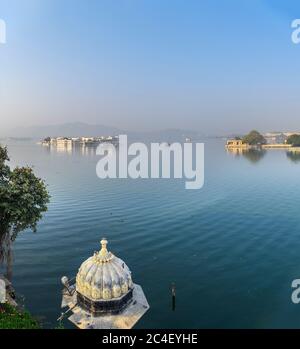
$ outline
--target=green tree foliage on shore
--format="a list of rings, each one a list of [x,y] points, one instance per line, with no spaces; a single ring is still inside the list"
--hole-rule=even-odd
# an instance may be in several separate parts
[[[252,131],[242,138],[243,143],[251,145],[261,145],[266,144],[266,140],[258,131],[254,130],[252,130]]]
[[[293,146],[300,146],[300,135],[295,134],[290,136],[287,139],[287,143],[292,145]]]
[[[26,311],[21,311],[14,307],[8,304],[2,304],[4,305],[0,305],[0,329],[37,329],[41,328],[37,320],[32,317],[31,314]]]
[[[12,257],[11,250],[11,244],[20,232],[26,229],[36,230],[37,223],[42,218],[42,214],[47,211],[47,207],[50,197],[45,184],[43,180],[35,176],[31,167],[17,167],[12,170],[8,165],[9,159],[6,147],[0,146],[0,262],[6,262],[8,269],[8,276],[9,278]]]

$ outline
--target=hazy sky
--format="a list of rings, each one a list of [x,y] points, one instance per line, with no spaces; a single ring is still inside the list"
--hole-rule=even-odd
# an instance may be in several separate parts
[[[193,129],[209,133],[242,132],[254,127],[261,130],[300,129],[300,46],[291,42],[291,21],[300,17],[300,1],[262,0],[98,0],[81,1],[71,0],[0,0],[0,18],[7,22],[7,45],[0,45],[0,128],[5,129],[17,126],[52,124],[77,121],[104,124],[132,130],[150,130],[170,127]]]

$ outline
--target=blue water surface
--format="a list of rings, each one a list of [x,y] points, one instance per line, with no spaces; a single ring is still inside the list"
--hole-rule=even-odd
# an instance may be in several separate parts
[[[19,235],[14,245],[13,283],[18,293],[24,295],[26,307],[43,321],[43,327],[50,328],[57,326],[56,319],[60,316],[61,288],[60,278],[64,275],[75,276],[81,263],[99,248],[99,241],[104,236],[108,239],[110,250],[125,261],[132,271],[134,282],[142,285],[151,308],[135,327],[140,328],[257,328],[300,327],[300,306],[291,302],[291,281],[300,277],[300,158],[283,150],[269,150],[264,153],[238,155],[224,151],[224,140],[206,139],[205,144],[205,184],[201,190],[185,190],[184,180],[137,180],[127,179],[101,180],[96,175],[96,165],[99,157],[90,149],[66,152],[52,151],[34,142],[7,142],[13,165],[33,165],[36,173],[47,181],[51,197],[50,209],[39,224],[37,234],[27,231]],[[172,310],[170,285],[176,283],[176,310]],[[65,321],[66,326],[73,326]]]

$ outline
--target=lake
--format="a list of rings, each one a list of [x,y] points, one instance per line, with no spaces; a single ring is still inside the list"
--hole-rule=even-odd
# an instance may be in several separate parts
[[[26,142],[8,141],[8,147],[12,165],[32,165],[39,176],[45,179],[52,197],[49,209],[40,223],[36,234],[26,231],[19,235],[14,246],[13,283],[18,293],[24,296],[27,309],[42,320],[45,328],[54,328],[61,313],[60,307],[62,286],[60,280],[63,275],[75,276],[81,263],[100,248],[100,240],[104,235],[109,241],[108,249],[125,261],[131,270],[134,282],[142,285],[151,308],[138,323],[136,328],[300,328],[300,305],[291,303],[292,281],[300,277],[300,159],[298,154],[290,154],[283,150],[272,150],[240,154],[228,153],[224,148],[224,140],[206,139],[205,144],[205,184],[201,190],[185,190],[184,180],[148,180],[116,179],[101,180],[96,175],[96,165],[99,158],[92,149],[66,152],[52,151],[31,141]],[[176,310],[172,310],[171,290],[170,285],[176,283]],[[65,320],[64,324],[71,328],[72,324]]]

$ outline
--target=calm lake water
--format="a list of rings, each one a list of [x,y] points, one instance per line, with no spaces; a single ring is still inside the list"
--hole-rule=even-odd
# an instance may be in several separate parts
[[[142,285],[151,308],[139,322],[136,328],[255,328],[300,327],[300,306],[291,302],[291,281],[300,277],[300,160],[297,156],[288,156],[285,150],[269,150],[265,154],[255,153],[237,156],[225,151],[223,140],[205,140],[205,184],[201,190],[185,190],[183,180],[99,180],[94,169],[99,158],[92,151],[80,152],[51,152],[46,148],[31,142],[8,142],[12,165],[33,165],[37,174],[46,180],[52,197],[49,210],[39,225],[37,233],[25,232],[19,235],[14,246],[14,260],[13,283],[18,293],[24,295],[26,307],[35,315],[43,319],[44,327],[51,328],[57,326],[56,318],[60,315],[61,289],[60,277],[64,275],[74,277],[81,263],[99,248],[99,241],[104,235],[109,241],[109,249],[127,263],[131,270],[135,282]],[[176,283],[176,310],[172,312],[170,286],[172,282]]]

